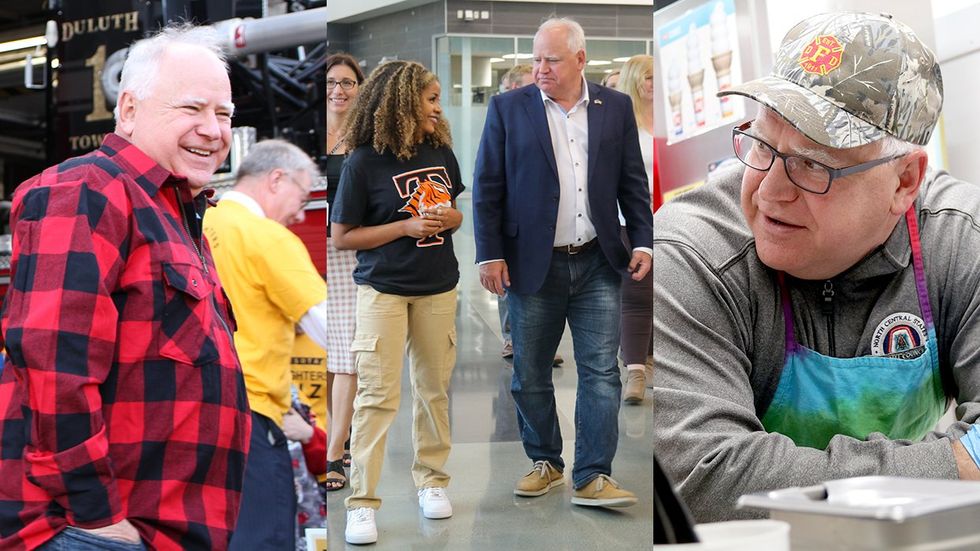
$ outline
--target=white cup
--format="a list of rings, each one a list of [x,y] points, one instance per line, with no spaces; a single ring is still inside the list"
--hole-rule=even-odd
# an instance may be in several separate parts
[[[783,521],[767,520],[742,520],[702,524],[696,525],[695,530],[700,543],[664,545],[658,545],[657,549],[668,549],[676,551],[789,551],[789,524]]]
[[[307,551],[327,551],[327,532],[326,528],[305,528],[305,538]]]

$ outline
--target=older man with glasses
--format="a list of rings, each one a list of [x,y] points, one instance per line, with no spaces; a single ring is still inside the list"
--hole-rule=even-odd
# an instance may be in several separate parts
[[[980,254],[980,189],[928,168],[927,145],[942,106],[942,77],[934,55],[906,26],[886,15],[836,13],[816,16],[799,23],[783,39],[772,74],[721,93],[743,95],[761,104],[757,118],[733,129],[733,151],[742,164],[711,177],[709,183],[665,205],[656,215],[654,248],[656,452],[700,523],[757,515],[734,508],[739,495],[860,475],[979,479],[976,419],[980,418],[980,371],[975,369],[980,351]],[[945,433],[930,433],[952,399],[958,401],[957,420]]]
[[[237,527],[229,547],[231,551],[261,549],[294,549],[297,497],[287,439],[307,443],[312,434],[304,417],[293,406],[291,391],[291,356],[298,327],[325,350],[326,346],[326,283],[315,267],[301,239],[285,226],[304,221],[303,207],[309,200],[311,189],[320,172],[309,156],[297,146],[282,140],[268,139],[253,146],[238,168],[234,189],[224,192],[218,205],[205,215],[203,225],[215,259],[216,269],[231,302],[237,322],[233,338],[245,378],[245,387],[252,412],[252,430]],[[321,467],[327,463],[323,453]]]

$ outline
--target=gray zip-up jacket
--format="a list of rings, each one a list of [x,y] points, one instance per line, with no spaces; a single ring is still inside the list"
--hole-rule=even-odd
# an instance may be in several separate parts
[[[664,205],[655,216],[654,263],[654,361],[655,453],[699,522],[763,516],[759,511],[735,510],[736,500],[743,494],[787,487],[812,485],[826,480],[865,475],[887,475],[930,478],[957,478],[957,471],[951,446],[980,415],[980,188],[935,171],[928,172],[916,202],[926,280],[937,333],[940,365],[947,396],[957,401],[956,421],[946,433],[931,433],[921,441],[891,440],[876,432],[863,441],[838,434],[824,450],[799,447],[785,435],[765,432],[761,420],[778,384],[784,360],[785,330],[774,271],[761,264],[740,207],[741,168],[727,168],[706,184]],[[821,308],[826,281],[804,281],[786,277],[791,290],[797,341],[822,354],[843,357],[870,355],[873,330],[889,315],[906,311],[922,317],[915,290],[907,225],[903,217],[887,241],[855,266],[831,280],[834,309],[828,317]]]

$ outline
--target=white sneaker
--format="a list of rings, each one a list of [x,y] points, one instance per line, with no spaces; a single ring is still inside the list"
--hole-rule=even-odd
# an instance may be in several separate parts
[[[453,513],[451,504],[444,488],[440,487],[431,487],[418,490],[419,504],[425,517],[431,519],[441,519],[451,517]]]
[[[345,532],[345,541],[352,544],[369,544],[377,542],[378,537],[375,519],[375,509],[364,507],[347,510],[347,522]]]

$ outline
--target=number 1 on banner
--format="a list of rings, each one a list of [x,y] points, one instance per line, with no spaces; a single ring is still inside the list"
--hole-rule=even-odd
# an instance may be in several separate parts
[[[113,116],[111,111],[107,110],[105,106],[105,96],[101,85],[102,75],[106,60],[106,49],[105,45],[100,45],[92,56],[85,60],[85,67],[93,67],[92,82],[92,95],[93,109],[85,118],[86,122],[91,122],[109,119]]]

